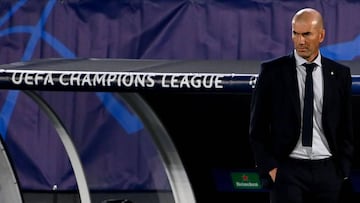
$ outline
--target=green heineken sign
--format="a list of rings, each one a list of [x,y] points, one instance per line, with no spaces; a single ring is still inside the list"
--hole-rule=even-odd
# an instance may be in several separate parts
[[[258,173],[252,172],[234,172],[230,174],[232,175],[231,176],[234,188],[237,189],[261,189],[261,184]]]

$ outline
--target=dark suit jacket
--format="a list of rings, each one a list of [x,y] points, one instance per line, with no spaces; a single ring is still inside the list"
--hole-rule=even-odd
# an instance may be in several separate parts
[[[261,70],[252,96],[250,122],[249,130],[250,136],[250,143],[253,149],[256,166],[262,177],[266,177],[271,169],[278,166],[279,163],[287,158],[296,145],[300,135],[301,121],[300,103],[296,67],[295,55],[291,54],[261,64]],[[332,154],[337,164],[340,176],[347,178],[350,172],[353,153],[354,149],[353,142],[352,111],[351,93],[352,82],[350,68],[322,56],[321,60],[324,84],[322,122],[324,132]]]

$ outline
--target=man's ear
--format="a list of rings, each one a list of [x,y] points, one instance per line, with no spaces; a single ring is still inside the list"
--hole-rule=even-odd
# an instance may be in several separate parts
[[[319,40],[321,44],[324,40],[325,38],[325,29],[324,29],[320,32],[320,36],[319,34],[320,38],[320,40]]]

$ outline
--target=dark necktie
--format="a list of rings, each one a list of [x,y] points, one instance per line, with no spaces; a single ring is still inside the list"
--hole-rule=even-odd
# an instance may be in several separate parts
[[[303,119],[302,140],[303,147],[304,146],[312,146],[313,126],[313,105],[314,107],[313,100],[314,96],[313,91],[313,84],[312,73],[313,69],[317,66],[314,62],[309,64],[305,63],[306,64],[303,64],[306,68],[305,91],[304,100]]]

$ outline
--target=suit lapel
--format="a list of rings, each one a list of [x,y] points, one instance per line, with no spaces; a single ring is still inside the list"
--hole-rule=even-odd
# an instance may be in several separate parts
[[[334,83],[332,80],[333,76],[334,78],[334,73],[335,73],[331,66],[327,63],[326,59],[322,58],[322,64],[323,80],[324,84],[323,89],[323,112],[327,112],[326,108],[327,109],[329,105],[329,101],[331,101],[331,98],[333,94],[333,90],[337,89],[333,87]],[[325,119],[324,117],[323,119]]]
[[[289,55],[288,61],[286,62],[283,68],[284,77],[283,78],[286,82],[286,86],[289,97],[291,99],[298,121],[302,120],[301,119],[301,112],[299,91],[296,67],[296,63],[294,55]],[[331,99],[333,96],[333,92],[336,88],[334,86],[335,84],[333,80],[335,75],[335,71],[334,70],[325,58],[322,58],[322,62],[323,84],[324,82],[323,91],[323,112],[327,112],[326,108],[330,108],[329,106]],[[327,123],[326,122],[326,118],[323,117],[323,122]]]
[[[300,122],[301,117],[300,110],[299,90],[298,83],[296,67],[296,63],[294,55],[290,55],[289,58],[289,60],[283,68],[286,70],[284,70],[285,76],[284,74],[284,79],[286,82],[286,86],[288,89],[287,91],[289,95],[289,99],[291,99],[296,115],[296,116]]]

